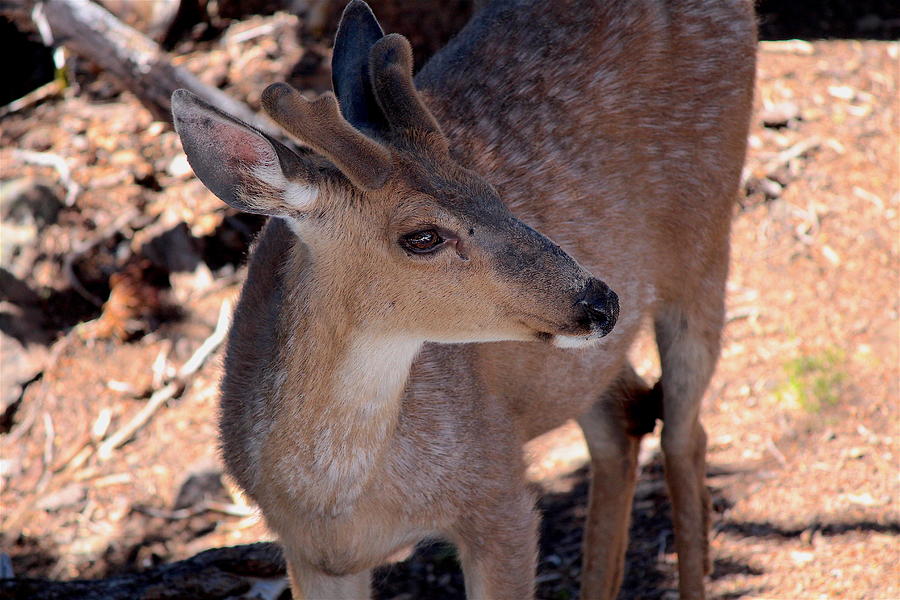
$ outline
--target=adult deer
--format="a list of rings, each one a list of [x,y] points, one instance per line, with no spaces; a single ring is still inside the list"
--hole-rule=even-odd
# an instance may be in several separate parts
[[[469,598],[524,598],[533,596],[537,516],[523,477],[522,443],[570,418],[578,418],[590,448],[593,477],[585,539],[582,598],[613,598],[620,588],[640,437],[649,428],[633,415],[663,416],[662,446],[672,500],[682,597],[701,598],[709,561],[707,539],[709,500],[704,484],[705,436],[697,415],[719,351],[731,216],[744,156],[754,74],[755,24],[750,1],[660,0],[573,0],[549,7],[541,0],[498,1],[489,5],[413,79],[409,44],[398,35],[385,35],[364,2],[353,0],[345,11],[334,46],[334,91],[310,102],[284,83],[272,85],[263,94],[263,108],[285,129],[317,152],[298,154],[181,90],[173,96],[175,123],[191,165],[208,188],[234,208],[273,216],[257,242],[229,340],[222,390],[221,437],[226,464],[284,543],[293,590],[305,599],[367,597],[371,569],[422,538],[444,537],[459,547]],[[647,315],[654,320],[662,367],[661,380],[652,390],[632,371],[625,354]]]

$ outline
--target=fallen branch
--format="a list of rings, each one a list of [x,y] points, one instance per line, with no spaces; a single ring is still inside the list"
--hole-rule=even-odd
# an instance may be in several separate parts
[[[0,118],[1,118],[39,103],[49,98],[60,95],[64,89],[63,83],[59,80],[53,80],[0,108]]]
[[[176,382],[170,382],[162,388],[154,392],[144,406],[123,426],[103,441],[98,448],[97,455],[100,460],[108,460],[112,455],[113,451],[125,443],[141,428],[148,422],[160,407],[183,390],[183,385]]]
[[[44,31],[49,30],[54,45],[64,45],[76,54],[88,59],[110,73],[151,111],[157,119],[171,122],[171,109],[170,98],[173,91],[180,88],[189,90],[217,108],[234,116],[275,137],[282,138],[283,134],[270,122],[258,115],[245,104],[232,98],[217,88],[205,84],[187,71],[172,64],[168,54],[150,39],[120,21],[112,14],[91,0],[4,0],[4,11],[29,12],[38,28]]]

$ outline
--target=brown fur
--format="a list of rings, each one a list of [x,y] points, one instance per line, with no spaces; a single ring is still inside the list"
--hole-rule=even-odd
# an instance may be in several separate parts
[[[295,592],[304,598],[359,597],[368,593],[368,571],[404,547],[428,537],[445,537],[459,547],[469,598],[531,598],[537,545],[537,516],[524,483],[521,444],[570,418],[578,418],[590,447],[593,477],[585,540],[582,598],[614,598],[621,582],[639,442],[661,406],[665,416],[662,443],[673,504],[682,597],[701,598],[707,565],[708,496],[704,484],[705,435],[699,421],[699,404],[718,357],[732,210],[745,149],[754,71],[755,27],[750,3],[689,0],[570,0],[549,10],[541,1],[491,3],[416,79],[421,94],[446,138],[410,114],[394,116],[394,124],[406,124],[380,140],[390,153],[391,173],[382,187],[351,186],[340,178],[321,180],[312,206],[285,221],[273,219],[259,238],[231,333],[222,388],[221,440],[227,465],[283,541]],[[619,296],[621,310],[614,330],[590,348],[567,351],[538,341],[596,338],[596,325],[585,322],[581,299],[603,297],[599,275]],[[624,356],[645,317],[654,319],[663,377],[652,391],[634,373]],[[454,237],[443,250],[427,258],[408,255],[396,243],[403,234],[434,225]],[[361,170],[349,157],[334,154],[338,167]],[[450,345],[430,342],[486,341],[514,341]],[[524,224],[533,225],[559,243],[562,249]],[[281,199],[268,199],[278,215]],[[387,110],[417,101],[408,97]]]

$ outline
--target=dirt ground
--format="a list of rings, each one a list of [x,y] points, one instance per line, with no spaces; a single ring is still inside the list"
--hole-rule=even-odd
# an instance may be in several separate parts
[[[177,373],[215,329],[218,317],[239,292],[247,244],[262,223],[227,209],[193,178],[170,126],[156,122],[135,99],[102,78],[67,89],[61,96],[3,117],[0,123],[0,180],[3,186],[2,275],[0,322],[3,373],[0,424],[0,546],[18,577],[99,578],[182,559],[208,548],[271,539],[259,517],[222,473],[216,450],[216,385],[221,369],[218,349],[190,376]],[[762,42],[757,98],[744,195],[735,213],[728,321],[720,364],[705,401],[704,420],[709,435],[708,482],[714,496],[713,554],[716,566],[708,584],[712,598],[900,598],[900,420],[900,165],[898,107],[900,43],[872,41]],[[328,49],[301,46],[293,34],[294,16],[252,18],[228,29],[221,39],[177,52],[181,65],[257,107],[259,91],[269,82],[284,78],[317,90],[328,84],[320,69]],[[586,450],[576,426],[570,424],[528,444],[529,470],[544,514],[538,596],[558,600],[577,597],[582,522],[586,501]],[[675,555],[656,433],[645,439],[623,598],[676,598]],[[452,549],[436,544],[420,549],[412,560],[379,571],[375,580],[379,599],[462,598],[462,581]],[[647,335],[634,350],[634,362],[649,379],[657,373],[656,356]],[[131,435],[126,426],[143,409],[148,420]]]

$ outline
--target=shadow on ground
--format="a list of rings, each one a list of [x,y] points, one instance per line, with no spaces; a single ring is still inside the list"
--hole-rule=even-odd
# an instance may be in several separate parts
[[[168,594],[194,594],[199,567],[209,571],[206,582],[213,573],[231,586],[243,585],[235,578],[282,577],[284,570],[280,553],[273,543],[211,550],[179,563],[162,564],[172,558],[166,555],[165,539],[198,538],[204,519],[171,522],[162,534],[147,522],[143,542],[124,552],[108,552],[104,559],[110,579],[73,582],[49,582],[32,579],[6,580],[0,584],[0,598],[27,598],[40,589],[39,597],[123,599],[132,597],[137,590],[164,585]],[[620,598],[656,600],[673,596],[676,592],[676,567],[669,500],[665,491],[663,467],[658,456],[642,470],[634,502],[625,577]],[[574,600],[579,594],[582,531],[588,496],[589,474],[587,466],[569,474],[555,486],[565,491],[539,493],[542,516],[539,569],[537,575],[537,597],[547,600]],[[409,560],[379,569],[374,576],[376,600],[464,600],[464,582],[454,548],[447,544],[436,542],[422,545]],[[733,503],[723,491],[722,479],[738,474],[738,470],[711,465],[707,473],[713,500],[715,534],[744,538],[789,539],[808,534],[810,528],[792,529],[765,522],[732,521],[726,517]],[[39,575],[51,569],[57,558],[54,548],[42,546],[37,540],[19,539],[12,554],[15,571]],[[859,521],[816,524],[815,531],[824,536],[837,536],[855,532],[872,532],[900,536],[900,522]],[[720,555],[714,560],[713,581],[738,576],[763,576],[765,571],[742,560]],[[765,594],[765,587],[753,587],[715,596],[715,600],[733,600],[749,594]],[[147,549],[153,549],[153,567],[146,570]],[[216,595],[223,587],[215,585],[207,598],[229,597]],[[263,566],[261,573],[254,572],[251,563]],[[284,593],[279,600],[290,600]],[[141,513],[136,506],[132,514]]]
[[[621,598],[659,599],[676,590],[674,551],[670,507],[665,490],[663,468],[658,457],[643,469],[635,497],[624,581]],[[588,467],[584,467],[565,477],[565,491],[541,494],[539,505],[543,518],[541,527],[540,558],[537,577],[537,597],[550,600],[564,600],[578,598],[581,564],[581,544],[588,497],[589,479]],[[434,544],[419,549],[410,560],[379,570],[376,575],[376,599],[391,600],[399,596],[427,600],[465,599],[463,579],[452,548],[442,544]],[[715,559],[712,577],[716,579],[739,574],[758,575],[762,573],[749,564],[726,557]],[[716,478],[733,474],[732,470],[710,466],[709,473],[716,522],[733,503],[716,487]]]

